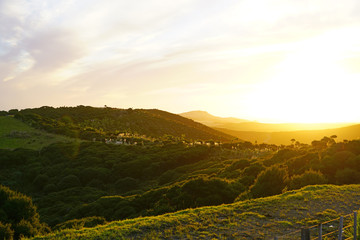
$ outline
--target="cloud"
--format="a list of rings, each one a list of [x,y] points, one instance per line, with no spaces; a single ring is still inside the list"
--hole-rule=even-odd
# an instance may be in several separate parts
[[[113,1],[77,0],[48,1],[28,0],[0,0],[0,85],[0,101],[9,106],[27,99],[26,104],[40,104],[42,99],[48,99],[49,103],[63,105],[68,103],[102,105],[101,101],[110,101],[115,104],[117,99],[123,103],[133,104],[135,100],[130,96],[137,96],[136,102],[137,106],[146,105],[165,108],[171,105],[176,106],[176,99],[188,94],[187,107],[191,107],[191,100],[206,105],[210,98],[207,91],[202,91],[198,86],[206,86],[215,90],[221,88],[212,86],[222,86],[217,98],[228,102],[236,100],[236,92],[227,92],[236,88],[241,96],[243,87],[266,81],[272,76],[278,64],[299,50],[304,43],[321,35],[332,37],[327,33],[352,26],[355,30],[360,19],[360,2],[353,0],[346,0],[340,3],[334,0],[303,1],[267,0],[217,1],[195,0],[169,1],[165,0]],[[344,41],[339,38],[339,42],[329,41],[325,50],[332,46],[338,49],[343,49],[340,45],[346,43],[349,47],[344,50],[351,52],[358,45],[357,41]],[[356,70],[357,54],[343,55],[343,63]],[[172,92],[171,101],[164,101],[153,97],[149,98],[149,92],[165,96],[164,90]],[[346,37],[354,35],[350,31]]]

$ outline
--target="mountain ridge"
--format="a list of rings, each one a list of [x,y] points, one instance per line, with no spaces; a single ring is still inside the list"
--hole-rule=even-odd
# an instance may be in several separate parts
[[[235,136],[239,138],[244,140],[253,142],[257,141],[259,143],[275,144],[279,145],[284,144],[291,144],[290,140],[293,139],[302,143],[310,144],[313,140],[322,138],[325,136],[329,136],[336,135],[339,141],[347,140],[360,139],[360,124],[353,125],[339,128],[316,130],[308,130],[294,131],[272,132],[266,132],[244,131],[239,131],[222,128],[214,128],[216,129]]]
[[[348,126],[354,125],[357,123],[264,123],[242,119],[234,118],[230,117],[226,118],[218,117],[210,114],[205,111],[191,111],[183,113],[179,114],[180,115],[194,120],[209,126],[209,127],[220,128],[228,129],[238,131],[244,131],[267,132],[294,131],[311,130],[317,130],[330,129]]]

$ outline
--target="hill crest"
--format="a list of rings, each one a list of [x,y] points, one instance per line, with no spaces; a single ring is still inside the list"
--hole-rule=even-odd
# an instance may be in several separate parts
[[[212,128],[181,116],[157,109],[122,109],[106,107],[104,108],[97,108],[83,105],[75,107],[63,107],[55,108],[46,106],[38,108],[19,110],[19,117],[25,120],[26,116],[30,116],[32,121],[37,121],[37,117],[33,114],[43,117],[45,122],[55,122],[52,124],[57,126],[61,125],[75,127],[81,130],[85,128],[90,128],[96,130],[108,132],[114,134],[117,132],[129,132],[152,137],[162,137],[166,135],[170,135],[179,138],[183,138],[187,140],[204,140],[229,141],[235,137],[213,129]]]

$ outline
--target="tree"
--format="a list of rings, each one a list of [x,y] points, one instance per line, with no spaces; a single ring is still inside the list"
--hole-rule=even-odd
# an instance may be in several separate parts
[[[333,135],[329,137],[334,140],[334,142],[337,137],[337,135]]]
[[[10,115],[14,115],[18,113],[19,112],[18,109],[12,109],[8,111],[9,116]]]

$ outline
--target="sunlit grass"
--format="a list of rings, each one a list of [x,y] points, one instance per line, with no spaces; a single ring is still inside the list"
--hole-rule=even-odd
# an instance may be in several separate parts
[[[5,149],[25,148],[30,149],[38,150],[45,146],[49,145],[56,142],[66,142],[76,140],[64,136],[53,134],[48,133],[35,129],[24,123],[19,120],[9,116],[0,117],[0,148]]]
[[[117,221],[93,228],[84,228],[79,230],[71,229],[65,230],[41,237],[37,237],[34,239],[214,239],[245,239],[264,238],[268,239],[295,231],[305,226],[310,226],[339,216],[343,214],[347,214],[360,207],[360,185],[336,186],[328,185],[306,187],[300,190],[288,192],[284,194],[270,197],[248,200],[226,205],[188,209],[174,213],[151,217],[142,217],[129,220]],[[306,197],[307,201],[303,202]]]

